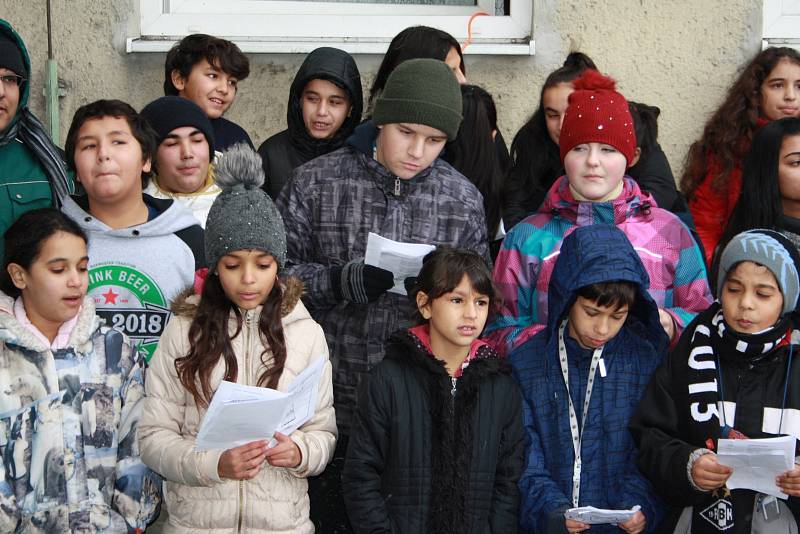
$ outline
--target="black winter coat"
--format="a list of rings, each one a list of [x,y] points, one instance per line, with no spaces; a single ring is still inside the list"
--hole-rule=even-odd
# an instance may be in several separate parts
[[[291,86],[287,108],[287,129],[272,136],[259,146],[258,152],[261,157],[266,178],[263,188],[274,201],[295,168],[315,158],[341,148],[361,120],[363,101],[360,74],[353,58],[343,50],[327,47],[322,47],[311,52],[298,70]],[[339,130],[329,139],[314,139],[307,132],[302,115],[301,98],[305,86],[313,79],[328,80],[346,91],[349,96],[352,109]]]
[[[696,357],[702,360],[710,357],[703,353],[693,354],[691,343],[696,326],[700,323],[712,328],[711,319],[719,308],[719,303],[701,313],[688,325],[676,346],[655,373],[630,424],[630,429],[639,448],[638,466],[668,504],[673,507],[659,532],[672,532],[684,507],[706,508],[717,499],[710,493],[696,490],[689,481],[686,465],[693,450],[709,447],[709,440],[715,445],[720,436],[719,424],[713,425],[716,435],[709,435],[707,426],[696,421],[692,411],[706,412],[706,408],[693,400],[698,400],[691,393],[691,367]],[[797,412],[800,406],[800,360],[797,356],[799,350],[795,340],[791,352],[786,345],[757,358],[748,359],[732,351],[717,354],[722,369],[720,373],[724,399],[735,418],[726,422],[750,438],[766,438],[778,435],[763,430],[771,413],[779,413],[783,404],[784,388],[788,379],[785,403],[787,413]],[[751,524],[760,521],[760,514],[752,514],[755,491],[736,488],[729,499],[738,506],[734,526],[725,530],[726,534],[745,534],[751,532]],[[787,417],[781,424],[781,435],[800,435],[800,421]],[[797,522],[800,518],[800,498],[790,497],[786,504]],[[796,317],[791,327],[795,330],[791,339],[797,339],[799,325]],[[720,421],[715,414],[712,421]],[[772,532],[767,529],[754,532]]]
[[[523,467],[524,442],[519,388],[511,375],[511,367],[486,344],[478,349],[478,358],[470,363],[454,386],[441,361],[434,359],[419,339],[409,331],[400,331],[390,338],[384,360],[374,368],[363,391],[350,440],[342,478],[344,496],[350,521],[356,533],[438,534],[453,533],[513,533],[517,532],[519,496],[517,482]]]

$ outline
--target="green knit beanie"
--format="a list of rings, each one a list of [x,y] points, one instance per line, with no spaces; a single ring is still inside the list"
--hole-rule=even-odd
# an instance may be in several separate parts
[[[389,76],[385,86],[375,104],[373,116],[373,120],[376,125],[396,123],[408,123],[425,125],[443,131],[451,141],[456,137],[462,118],[462,101],[460,87],[455,75],[444,62],[433,59],[413,59],[401,63]]]

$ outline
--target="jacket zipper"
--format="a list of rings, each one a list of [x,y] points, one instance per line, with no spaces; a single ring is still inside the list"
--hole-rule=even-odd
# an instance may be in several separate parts
[[[244,385],[249,385],[249,360],[251,340],[252,322],[253,310],[249,310],[245,312],[244,323],[245,332],[244,355],[244,364],[241,375],[243,377]],[[244,480],[239,480],[239,510],[237,528],[239,534],[242,530],[244,507],[245,491]]]
[[[401,192],[401,182],[399,177],[396,177],[395,181],[394,190],[394,195],[396,196],[400,196]]]

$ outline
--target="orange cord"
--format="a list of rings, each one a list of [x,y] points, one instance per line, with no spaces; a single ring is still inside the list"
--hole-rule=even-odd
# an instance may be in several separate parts
[[[461,46],[462,53],[472,42],[472,25],[475,19],[480,16],[489,16],[489,14],[481,11],[482,12],[477,12],[472,15],[471,16],[468,22],[468,34],[467,39]]]

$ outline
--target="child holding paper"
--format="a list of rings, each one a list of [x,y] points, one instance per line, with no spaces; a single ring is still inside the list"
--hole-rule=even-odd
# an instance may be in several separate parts
[[[520,395],[509,366],[489,345],[477,339],[483,329],[495,296],[490,270],[478,253],[444,246],[428,254],[408,296],[417,306],[420,325],[394,333],[388,341],[385,359],[372,370],[357,409],[342,476],[344,500],[355,533],[439,533],[516,532],[518,499],[517,480],[522,469],[523,437]]]
[[[299,300],[303,286],[294,278],[277,279],[286,261],[286,240],[281,217],[267,194],[260,189],[264,178],[260,157],[242,144],[229,149],[216,170],[216,181],[223,190],[209,212],[205,236],[207,272],[198,271],[194,294],[186,294],[176,303],[176,313],[163,334],[147,379],[145,405],[139,432],[143,461],[165,477],[170,532],[213,532],[230,531],[311,533],[315,529],[310,521],[306,477],[321,473],[334,451],[337,431],[332,403],[331,369],[324,334]],[[230,449],[196,452],[195,439],[214,392],[222,380],[285,391],[296,376],[320,357],[325,360],[314,417],[289,436],[276,433],[277,446],[268,449],[266,439]]]
[[[632,421],[631,429],[640,447],[638,465],[673,509],[664,526],[664,531],[697,534],[723,532],[733,534],[746,533],[797,532],[800,509],[800,467],[796,467],[776,479],[776,486],[791,497],[765,507],[773,498],[748,489],[727,490],[726,482],[733,471],[718,461],[715,452],[719,438],[738,439],[774,437],[780,435],[800,436],[800,387],[800,360],[797,346],[800,341],[796,310],[800,291],[799,254],[785,236],[770,230],[751,230],[734,236],[720,255],[717,288],[718,299],[689,325],[670,356],[657,370]]]
[[[628,430],[629,421],[655,369],[666,354],[668,339],[660,323],[658,309],[648,291],[648,276],[634,248],[622,231],[612,225],[600,224],[579,227],[564,239],[549,285],[548,327],[508,355],[523,392],[523,418],[527,436],[526,465],[520,481],[521,494],[520,521],[524,531],[548,534],[584,532],[590,525],[564,517],[567,509],[586,506],[616,510],[640,509],[619,525],[591,524],[592,533],[654,532],[664,509],[650,484],[635,466],[636,448]]]

